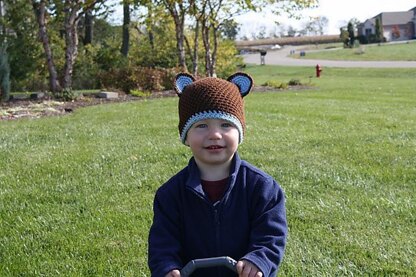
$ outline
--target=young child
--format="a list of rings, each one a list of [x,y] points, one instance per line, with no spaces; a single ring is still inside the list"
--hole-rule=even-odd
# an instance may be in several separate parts
[[[154,217],[149,236],[148,263],[153,276],[159,277],[168,276],[180,276],[180,271],[189,260],[213,257],[228,256],[238,261],[237,270],[240,276],[275,276],[284,255],[287,231],[284,193],[276,181],[270,176],[240,158],[237,152],[239,144],[243,141],[245,130],[245,121],[243,99],[251,90],[253,82],[250,76],[244,73],[236,73],[225,80],[217,78],[205,78],[195,81],[192,75],[181,73],[175,77],[175,89],[179,97],[179,130],[181,142],[189,147],[193,155],[187,166],[158,189],[154,201]],[[227,268],[216,267],[196,270],[192,276],[237,276]]]

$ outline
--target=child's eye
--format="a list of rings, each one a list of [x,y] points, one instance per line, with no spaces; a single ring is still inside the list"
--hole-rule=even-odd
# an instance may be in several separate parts
[[[221,124],[222,127],[227,128],[234,126],[232,124],[228,122],[225,122]]]
[[[196,128],[207,128],[207,124],[203,123],[198,123],[200,124],[196,124],[195,127]]]

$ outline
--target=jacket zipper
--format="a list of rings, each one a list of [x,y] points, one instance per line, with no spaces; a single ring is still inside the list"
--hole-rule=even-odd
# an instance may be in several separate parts
[[[220,224],[218,208],[215,205],[214,210],[214,216],[215,234],[215,239],[216,251],[216,255],[219,256],[220,250]],[[222,275],[221,274],[218,268],[217,271],[218,276]]]
[[[220,250],[220,223],[218,210],[216,207],[214,210],[214,217],[215,231],[216,245],[216,249],[217,255],[219,254]]]

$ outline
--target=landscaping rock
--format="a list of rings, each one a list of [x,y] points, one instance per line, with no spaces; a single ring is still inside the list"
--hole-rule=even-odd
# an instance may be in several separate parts
[[[14,95],[10,95],[10,99],[13,100],[26,100],[30,97],[26,94],[12,94]]]
[[[46,95],[44,94],[46,93],[40,92],[36,92],[38,93],[34,93],[30,94],[30,99],[33,100],[44,99]]]
[[[100,92],[98,95],[99,98],[111,99],[115,99],[119,97],[118,93],[114,92]]]

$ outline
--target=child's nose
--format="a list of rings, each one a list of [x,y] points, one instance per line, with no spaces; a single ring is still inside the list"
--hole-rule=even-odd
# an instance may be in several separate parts
[[[221,138],[221,132],[220,128],[216,127],[217,126],[213,126],[208,130],[210,131],[209,134],[210,139],[217,139]]]

